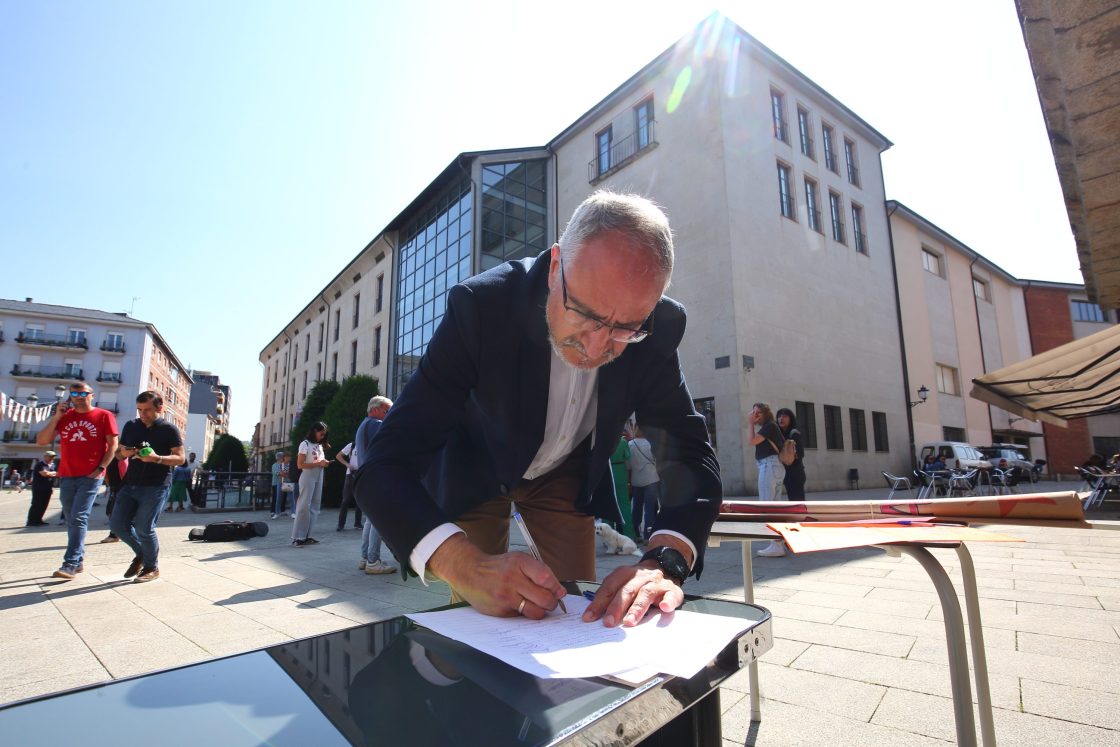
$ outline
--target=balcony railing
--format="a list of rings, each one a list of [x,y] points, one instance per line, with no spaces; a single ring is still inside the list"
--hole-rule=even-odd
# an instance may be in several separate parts
[[[854,245],[857,252],[867,254],[868,252],[867,243],[867,239],[865,234],[857,231],[853,232]]]
[[[95,402],[93,406],[101,408],[116,414],[119,414],[119,403],[116,402],[104,404],[100,402]]]
[[[116,383],[118,384],[122,382],[122,376],[121,372],[111,372],[101,371],[96,378],[96,381],[106,383]]]
[[[822,232],[821,221],[821,212],[817,207],[810,203],[807,203],[807,219],[810,228],[818,232]]]
[[[655,122],[651,120],[646,125],[630,135],[612,144],[604,159],[601,154],[588,163],[588,174],[589,182],[593,183],[620,169],[641,154],[657,145],[655,137]]]
[[[800,134],[800,142],[801,152],[808,157],[815,160],[814,147],[814,142],[806,131]]]
[[[34,366],[16,363],[11,370],[11,375],[16,376],[84,381],[82,369],[65,366]]]
[[[825,164],[827,169],[838,174],[836,153],[832,148],[826,145],[824,149]]]
[[[852,163],[847,163],[848,178],[849,182],[855,186],[860,187],[859,172],[858,167]]]
[[[111,353],[125,353],[125,346],[123,342],[119,343],[113,343],[106,341],[101,344],[100,349],[101,351]]]
[[[783,216],[792,220],[795,220],[795,198],[790,194],[780,193],[780,209]]]
[[[841,221],[833,219],[832,224],[833,238],[840,243],[846,243],[845,236],[845,224]]]
[[[25,430],[7,430],[3,432],[1,440],[5,443],[34,443],[37,433],[33,433]]]
[[[783,120],[774,120],[774,134],[776,138],[788,144],[789,142],[789,127],[787,122]]]
[[[49,334],[37,332],[29,334],[21,331],[17,336],[17,343],[28,345],[68,348],[88,349],[88,342],[84,337],[73,338],[68,335]]]

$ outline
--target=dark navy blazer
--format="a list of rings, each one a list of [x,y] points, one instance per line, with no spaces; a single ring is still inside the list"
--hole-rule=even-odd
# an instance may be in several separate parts
[[[451,288],[448,306],[416,370],[389,413],[355,476],[356,500],[404,568],[414,547],[429,531],[480,504],[514,488],[529,466],[542,443],[546,418],[552,352],[548,340],[545,313],[550,253],[506,263]],[[588,514],[611,517],[619,514],[608,463],[627,418],[632,412],[652,446],[663,486],[662,509],[654,528],[675,530],[692,540],[698,555],[693,571],[700,572],[708,535],[719,510],[722,493],[719,469],[702,417],[695,410],[678,362],[677,349],[685,329],[685,311],[677,302],[663,297],[655,309],[654,333],[641,342],[628,345],[617,359],[599,370],[594,446],[589,439],[576,448],[590,449],[585,479],[573,503]]]

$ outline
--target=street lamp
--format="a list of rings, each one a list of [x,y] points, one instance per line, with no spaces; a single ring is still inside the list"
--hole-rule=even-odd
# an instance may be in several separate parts
[[[34,393],[30,393],[27,398],[27,404],[30,412],[34,411],[38,402],[38,396]],[[21,436],[26,436],[30,442],[30,427],[31,417],[30,414],[28,420],[20,430],[21,432]]]
[[[918,400],[909,402],[909,406],[912,408],[918,405],[925,403],[928,399],[929,391],[926,386],[922,385],[917,391]]]

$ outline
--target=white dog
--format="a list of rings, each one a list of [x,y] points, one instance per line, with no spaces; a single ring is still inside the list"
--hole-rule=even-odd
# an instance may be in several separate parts
[[[628,554],[640,557],[642,553],[637,547],[634,541],[598,519],[595,523],[595,532],[602,541],[607,551],[613,554]]]

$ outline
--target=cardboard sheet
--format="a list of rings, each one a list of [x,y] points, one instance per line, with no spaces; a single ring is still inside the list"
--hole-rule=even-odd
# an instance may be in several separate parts
[[[768,523],[768,527],[779,533],[793,553],[800,553],[898,543],[974,542],[978,541],[995,542],[1022,542],[1019,538],[964,526],[935,524],[924,522],[897,522],[888,520],[844,523]]]

